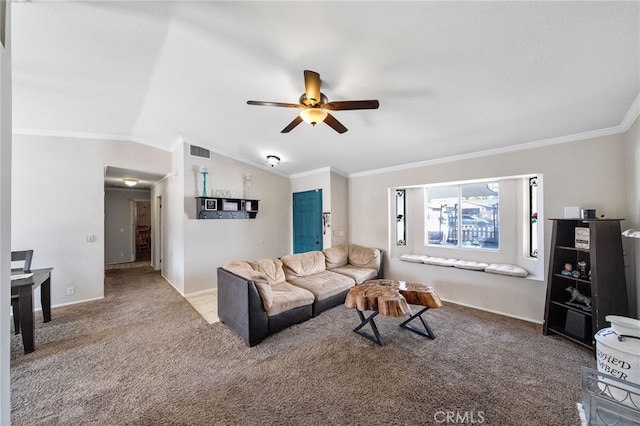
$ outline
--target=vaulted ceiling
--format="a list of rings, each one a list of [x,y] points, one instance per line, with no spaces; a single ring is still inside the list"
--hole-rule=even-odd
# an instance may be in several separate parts
[[[294,174],[329,166],[348,174],[490,150],[510,149],[521,144],[619,132],[637,112],[640,89],[640,2],[353,2],[329,1],[317,2],[109,1],[65,2],[31,1],[12,3],[13,123],[15,133],[47,134],[128,139],[169,150],[181,139],[263,167],[268,153],[281,156],[280,173]],[[379,110],[336,111],[333,115],[350,130],[341,136],[325,124],[312,127],[304,123],[287,134],[279,133],[299,112],[293,109],[246,105],[247,99],[296,103],[304,90],[303,72],[306,68],[321,73],[322,91],[330,100],[379,99]]]

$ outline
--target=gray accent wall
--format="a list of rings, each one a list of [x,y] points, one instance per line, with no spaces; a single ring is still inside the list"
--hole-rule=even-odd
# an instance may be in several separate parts
[[[132,209],[131,202],[139,202],[146,201],[148,206],[150,199],[150,190],[146,190],[122,188],[105,188],[105,265],[135,261],[136,257],[135,246],[135,221],[132,215]],[[144,224],[151,226],[151,209],[147,207]],[[140,220],[138,225],[142,224]]]

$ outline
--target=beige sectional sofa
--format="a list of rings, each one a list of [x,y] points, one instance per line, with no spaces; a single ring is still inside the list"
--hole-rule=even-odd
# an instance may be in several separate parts
[[[346,244],[322,250],[284,256],[279,259],[266,259],[230,262],[218,269],[218,315],[221,320],[243,338],[247,346],[253,346],[266,337],[293,324],[307,320],[325,310],[343,303],[350,288],[367,280],[381,277],[382,253],[379,249],[365,247],[353,244]]]

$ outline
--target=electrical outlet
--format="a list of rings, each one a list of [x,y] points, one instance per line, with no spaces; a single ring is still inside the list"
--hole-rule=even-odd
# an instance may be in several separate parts
[[[68,287],[67,290],[67,295],[74,295],[75,291],[74,287]]]

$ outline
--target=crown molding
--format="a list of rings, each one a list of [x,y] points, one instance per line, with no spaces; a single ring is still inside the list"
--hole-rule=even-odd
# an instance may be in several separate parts
[[[12,131],[13,134],[33,136],[45,136],[71,138],[87,139],[100,140],[109,140],[130,141],[132,140],[131,135],[113,134],[105,134],[85,132],[80,132],[62,131],[43,129],[19,128],[13,128]]]
[[[640,116],[640,92],[625,115],[620,125],[622,132],[627,132]]]
[[[620,126],[612,127],[588,132],[531,142],[524,143],[505,147],[446,157],[384,168],[354,173],[349,174],[348,178],[361,177],[404,170],[470,159],[480,158],[490,156],[538,148],[553,145],[607,136],[624,133]]]
[[[18,128],[12,128],[12,134],[15,135],[36,136],[66,138],[77,139],[98,140],[117,141],[134,142],[164,151],[168,151],[166,147],[156,144],[150,143],[144,140],[129,135],[82,132],[62,131],[46,129]]]
[[[314,175],[322,173],[335,173],[344,177],[347,178],[349,177],[348,174],[332,166],[327,166],[321,168],[299,173],[293,174],[288,177],[293,178],[291,179],[298,178]]]

